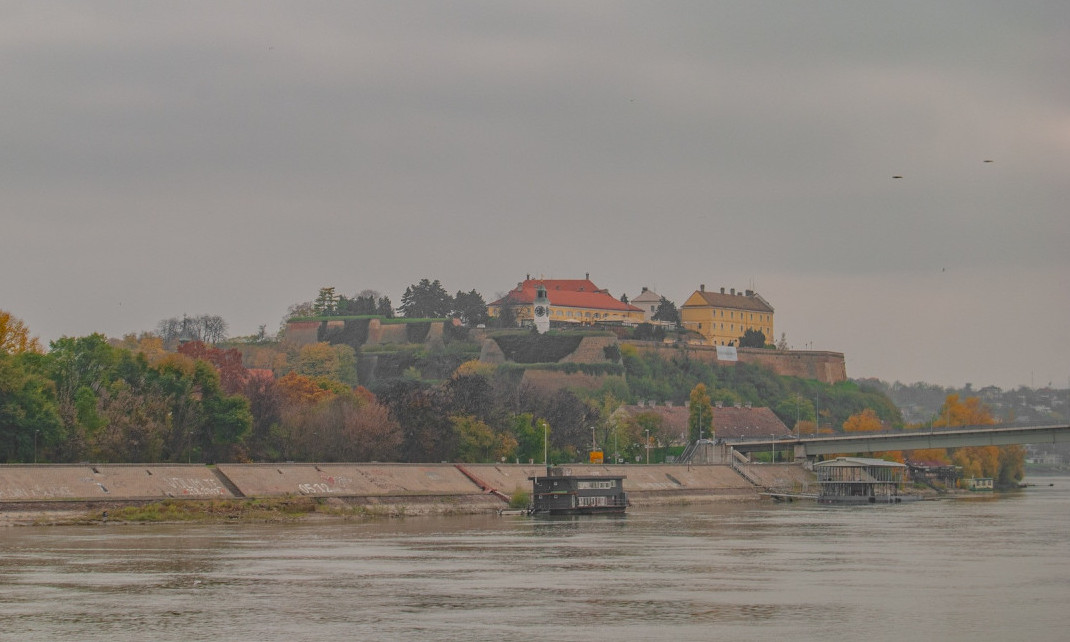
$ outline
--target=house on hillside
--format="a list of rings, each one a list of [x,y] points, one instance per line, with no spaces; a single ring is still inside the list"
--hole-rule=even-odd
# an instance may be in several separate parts
[[[643,321],[649,323],[654,322],[653,317],[659,306],[662,297],[652,290],[648,289],[647,287],[643,287],[640,294],[630,300],[631,304],[640,308],[643,312]]]
[[[743,336],[747,330],[757,330],[763,333],[767,341],[772,341],[774,329],[773,320],[774,308],[756,292],[749,290],[737,292],[733,287],[727,294],[722,287],[719,293],[707,291],[704,284],[687,299],[680,309],[680,317],[683,328],[693,331],[701,335],[709,345],[738,345],[739,338]]]
[[[518,326],[532,323],[535,317],[535,300],[541,287],[549,301],[549,320],[552,325],[559,326],[605,323],[637,324],[644,321],[643,310],[629,303],[622,302],[594,284],[587,273],[585,279],[532,279],[529,275],[505,296],[487,305],[490,317],[498,317],[505,306],[512,307]]]

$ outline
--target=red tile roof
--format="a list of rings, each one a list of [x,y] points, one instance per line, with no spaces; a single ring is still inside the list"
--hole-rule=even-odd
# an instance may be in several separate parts
[[[600,289],[588,279],[529,279],[524,281],[502,298],[488,305],[499,306],[509,302],[515,305],[530,304],[534,302],[537,286],[541,285],[546,288],[551,307],[571,307],[633,312],[643,312],[640,308],[620,301],[609,294],[607,290]]]

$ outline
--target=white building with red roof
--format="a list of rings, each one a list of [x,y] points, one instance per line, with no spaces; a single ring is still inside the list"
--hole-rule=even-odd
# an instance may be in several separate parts
[[[549,301],[549,320],[556,325],[567,324],[586,325],[611,322],[637,324],[645,321],[642,309],[613,297],[607,290],[600,288],[591,281],[588,274],[584,279],[533,279],[529,276],[504,296],[488,305],[488,313],[493,317],[497,317],[503,307],[510,306],[519,324],[532,320],[534,316],[534,306],[538,287],[544,287]]]

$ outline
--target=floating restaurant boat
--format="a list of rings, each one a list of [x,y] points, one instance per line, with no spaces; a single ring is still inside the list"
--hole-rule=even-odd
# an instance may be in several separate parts
[[[895,503],[918,500],[921,496],[902,492],[906,477],[907,466],[901,463],[869,458],[839,457],[838,459],[815,463],[813,468],[821,488],[816,500],[820,503],[834,504],[876,503]]]
[[[623,489],[623,475],[573,475],[571,468],[555,467],[548,467],[546,476],[529,477],[533,485],[532,502],[530,510],[532,514],[567,515],[600,514],[623,514],[628,506],[627,496]]]
[[[994,479],[990,477],[982,477],[980,478],[968,478],[963,480],[964,486],[967,490],[978,492],[994,492]]]

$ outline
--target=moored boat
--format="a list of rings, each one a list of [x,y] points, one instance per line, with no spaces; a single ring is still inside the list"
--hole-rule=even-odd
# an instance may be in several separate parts
[[[624,513],[628,505],[627,496],[623,488],[624,475],[573,475],[570,468],[558,467],[548,467],[546,476],[529,477],[533,484],[532,503],[530,509],[531,514],[568,515],[597,514],[617,514]]]

